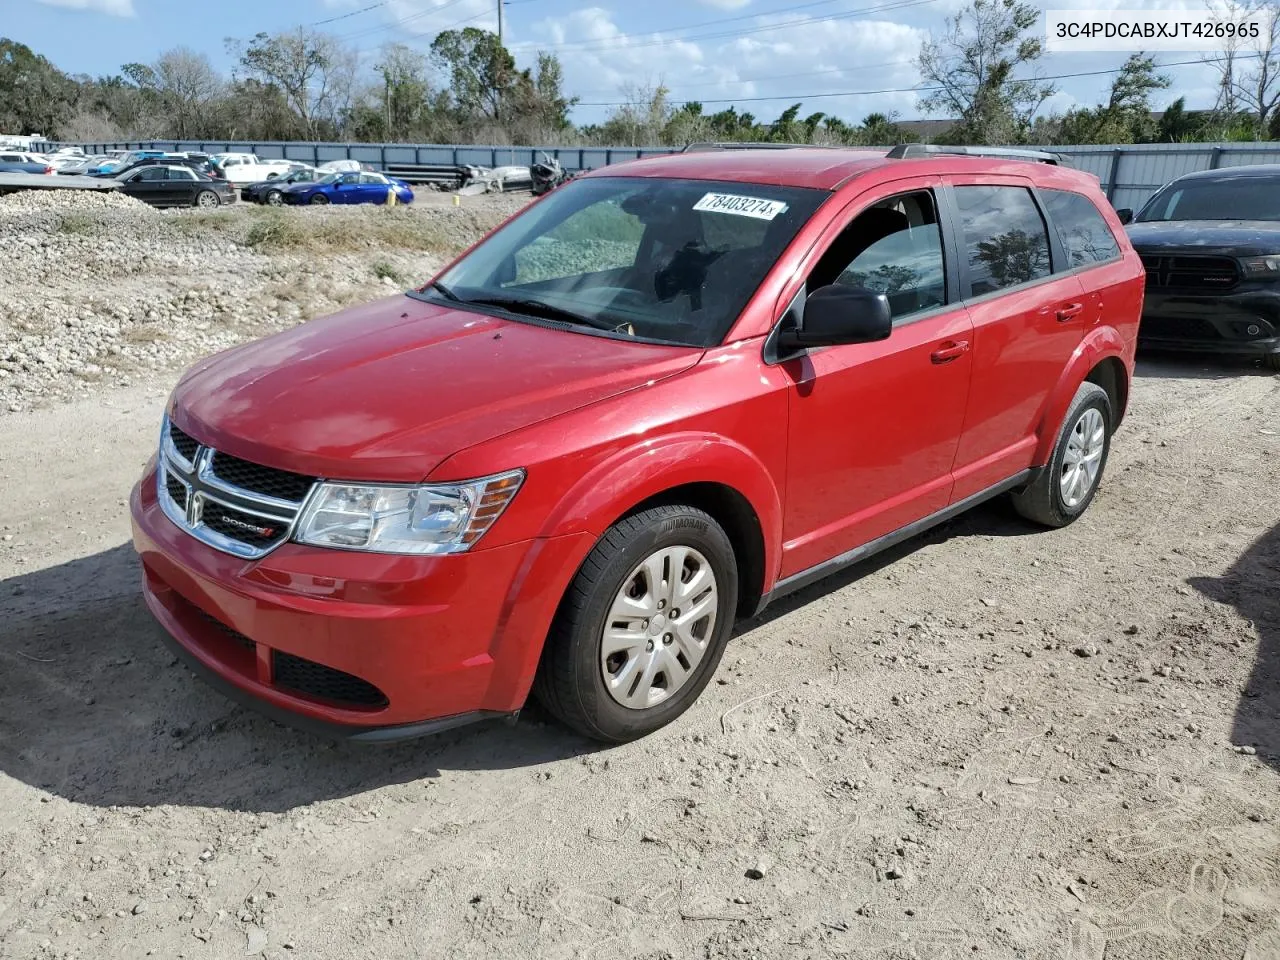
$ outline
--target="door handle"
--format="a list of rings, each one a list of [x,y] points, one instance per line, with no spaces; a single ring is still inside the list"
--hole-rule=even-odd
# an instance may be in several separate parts
[[[1082,303],[1075,302],[1062,305],[1058,309],[1056,313],[1057,320],[1060,322],[1067,322],[1076,317],[1083,311],[1084,307]]]
[[[948,341],[931,353],[931,361],[936,364],[941,364],[949,362],[961,356],[969,351],[970,345],[968,341]]]

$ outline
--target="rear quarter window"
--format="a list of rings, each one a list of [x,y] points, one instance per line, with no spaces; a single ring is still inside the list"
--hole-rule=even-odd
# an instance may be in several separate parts
[[[1059,233],[1068,255],[1068,269],[1076,269],[1110,261],[1120,256],[1120,250],[1114,235],[1093,202],[1085,196],[1066,190],[1042,189],[1040,194],[1050,217]]]

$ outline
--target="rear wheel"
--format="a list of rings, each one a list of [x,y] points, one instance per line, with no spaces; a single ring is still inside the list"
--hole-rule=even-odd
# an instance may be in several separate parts
[[[202,190],[196,196],[194,200],[194,205],[203,209],[210,209],[218,207],[221,201],[217,194],[213,191],[209,190]]]
[[[1013,505],[1022,516],[1050,527],[1062,527],[1074,521],[1087,509],[1098,489],[1108,456],[1113,417],[1109,396],[1103,388],[1087,381],[1080,386],[1067,412],[1049,464],[1027,488],[1013,495]]]
[[[312,196],[310,203],[314,205],[322,205],[329,204],[329,198],[323,194],[318,193]]]
[[[713,675],[732,630],[737,601],[737,564],[728,536],[710,515],[687,505],[654,507],[624,519],[609,530],[587,558],[564,599],[549,634],[533,693],[548,711],[579,733],[609,743],[637,739],[671,722],[692,705]]]
[[[266,193],[264,200],[266,204],[274,206],[279,206],[283,205],[283,199],[282,192],[277,189],[272,189]]]

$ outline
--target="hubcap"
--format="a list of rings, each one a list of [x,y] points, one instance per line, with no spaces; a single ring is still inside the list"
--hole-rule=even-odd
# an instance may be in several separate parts
[[[1060,491],[1065,506],[1070,509],[1077,507],[1086,499],[1095,486],[1099,474],[1106,436],[1103,416],[1095,407],[1084,411],[1073,427],[1069,435],[1060,478]]]
[[[211,207],[216,206],[218,202],[216,197],[208,193],[200,195],[199,202],[200,206],[205,207]]]
[[[630,709],[645,709],[660,704],[679,690],[696,670],[714,633],[718,605],[718,586],[711,565],[699,551],[687,546],[670,546],[657,551],[640,563],[625,579],[607,615],[601,641],[600,656],[604,682],[613,700]]]

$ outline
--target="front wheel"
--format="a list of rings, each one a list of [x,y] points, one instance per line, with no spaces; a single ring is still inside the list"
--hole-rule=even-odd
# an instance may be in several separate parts
[[[265,196],[265,204],[273,206],[280,206],[284,204],[282,192],[277,189],[271,189]]]
[[[1263,361],[1263,366],[1271,371],[1280,372],[1280,353],[1275,353],[1264,356]]]
[[[535,696],[547,710],[571,728],[593,739],[616,743],[638,739],[671,722],[692,705],[713,675],[733,627],[738,591],[737,561],[726,533],[709,514],[687,505],[652,507],[622,520],[608,531],[585,560],[562,603],[545,648],[534,687]]]
[[[1111,403],[1105,390],[1089,381],[1079,387],[1066,415],[1049,464],[1028,487],[1012,496],[1014,507],[1024,517],[1050,527],[1063,527],[1077,519],[1087,509],[1098,489],[1108,457],[1113,418]]]
[[[215,192],[208,190],[202,190],[196,196],[194,200],[194,205],[202,209],[210,209],[217,208],[220,204],[220,199]]]

